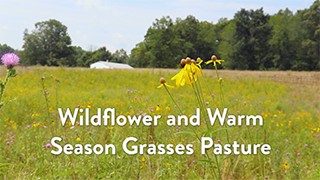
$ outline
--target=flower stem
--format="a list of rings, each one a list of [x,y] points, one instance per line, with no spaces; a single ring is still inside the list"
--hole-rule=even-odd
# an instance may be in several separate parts
[[[1,85],[0,94],[0,105],[1,105],[3,96],[7,82],[8,82],[10,76],[10,72],[9,71],[11,70],[7,70],[7,72],[6,76]],[[0,107],[1,109],[1,106]]]
[[[223,106],[224,104],[224,97],[222,87],[222,82],[220,81],[220,77],[218,71],[217,66],[218,65],[214,64],[216,74],[218,82],[219,82],[220,92],[220,100],[222,104]]]
[[[47,118],[51,117],[50,116],[50,110],[49,105],[48,92],[45,85],[45,77],[42,77],[41,80],[41,84],[43,93],[46,103]]]
[[[165,84],[164,85],[163,83],[164,87],[169,95],[171,99],[175,105],[178,109],[180,113],[180,114],[184,114],[183,113],[181,109],[177,103],[174,99],[169,90]]]

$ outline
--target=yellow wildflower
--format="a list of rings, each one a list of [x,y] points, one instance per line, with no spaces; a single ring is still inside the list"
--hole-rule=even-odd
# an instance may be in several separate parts
[[[217,63],[220,64],[225,61],[223,60],[219,60],[214,54],[211,58],[211,60],[207,61],[206,64],[214,63],[213,64],[215,67]]]
[[[166,83],[166,80],[164,78],[160,78],[160,84],[157,88],[165,87],[174,88],[174,87]]]
[[[158,112],[162,110],[161,109],[159,105],[157,105],[155,110]]]
[[[40,123],[34,123],[33,122],[32,127],[36,128],[40,126]]]
[[[190,72],[188,73],[191,73],[192,79],[196,80],[195,81],[199,78],[198,77],[202,76],[202,72],[201,69],[196,62],[196,61],[193,60],[191,64],[189,66],[190,66],[189,68]],[[188,66],[186,67],[187,69],[188,67]]]
[[[191,82],[192,82],[190,78],[187,70],[185,69],[187,68],[182,68],[176,75],[171,78],[171,80],[175,80],[176,82],[176,86],[184,86],[186,84],[191,84]]]
[[[197,61],[186,58],[186,60],[182,59],[181,62],[181,63],[185,63],[180,65],[183,67],[176,75],[171,78],[171,80],[175,80],[177,86],[183,86],[186,84],[190,84],[194,82],[195,81],[197,81],[198,77],[202,76],[202,72],[200,67],[201,61],[200,57]],[[198,60],[198,64],[197,62]]]
[[[198,57],[196,61],[196,65],[201,69],[201,65],[203,61],[202,59]]]
[[[282,165],[282,169],[285,171],[289,170],[290,167],[287,161],[285,161]]]

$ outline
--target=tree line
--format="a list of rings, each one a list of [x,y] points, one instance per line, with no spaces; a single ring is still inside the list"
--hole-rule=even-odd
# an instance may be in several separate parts
[[[101,47],[94,51],[90,50],[85,50],[78,46],[71,46],[71,39],[67,32],[67,27],[57,20],[53,19],[49,19],[51,20],[35,23],[35,29],[30,32],[25,29],[23,41],[24,39],[23,50],[18,51],[21,60],[21,64],[26,65],[37,65],[56,66],[85,67],[89,67],[93,63],[99,61],[106,61],[122,63],[127,63],[129,58],[125,50],[121,49],[116,51],[112,53],[104,47]],[[0,55],[6,52],[11,52],[16,51],[10,47],[5,44],[0,45]]]
[[[209,22],[197,20],[194,16],[189,16],[183,20],[179,18],[174,21],[169,17],[164,17],[156,20],[148,30],[143,41],[138,44],[131,52],[130,63],[139,67],[151,67],[170,68],[175,67],[181,58],[189,56],[194,58],[199,57],[203,59],[209,59],[212,54],[216,54],[219,57],[225,60],[225,68],[247,70],[264,70],[268,69],[289,70],[320,70],[320,1],[316,0],[308,9],[298,11],[294,13],[288,9],[282,10],[271,16],[265,13],[262,8],[255,10],[248,10],[242,9],[235,14],[233,19],[229,20],[222,18],[215,24]]]
[[[71,45],[71,39],[67,32],[67,27],[57,20],[51,20],[35,23],[35,29],[30,32],[27,29],[24,33],[24,42],[23,49],[19,52],[23,64],[28,65],[71,66],[79,66],[88,67],[92,62],[109,60],[114,62],[127,63],[135,67],[175,68],[179,62],[181,58],[189,56],[194,58],[199,57],[205,60],[210,59],[212,53],[225,60],[223,68],[247,70],[320,70],[320,0],[315,0],[313,4],[308,8],[294,13],[288,9],[281,10],[277,13],[273,15],[269,15],[264,12],[263,8],[254,10],[241,9],[235,14],[233,19],[221,18],[216,24],[205,21],[200,21],[193,16],[188,16],[184,19],[178,18],[174,20],[168,16],[157,19],[147,31],[143,41],[137,44],[131,51],[130,57],[122,48],[112,53],[104,47],[102,47],[94,51],[87,51],[79,47]],[[14,51],[9,46],[0,44],[0,55],[5,51]]]

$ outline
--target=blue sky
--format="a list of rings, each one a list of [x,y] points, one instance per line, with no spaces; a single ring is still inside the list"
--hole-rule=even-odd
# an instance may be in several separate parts
[[[26,28],[32,30],[36,22],[52,19],[56,19],[60,21],[68,27],[68,32],[71,37],[73,45],[77,45],[87,50],[94,49],[103,46],[112,51],[122,48],[130,52],[130,51],[138,42],[142,41],[147,29],[151,26],[153,21],[157,18],[168,15],[174,18],[180,17],[184,18],[188,15],[193,15],[200,20],[204,20],[212,22],[217,22],[219,18],[223,17],[232,18],[235,12],[242,8],[251,9],[263,7],[265,11],[270,14],[274,14],[280,9],[288,8],[294,11],[307,8],[315,1],[311,0],[292,0],[288,1],[270,0],[262,0],[258,1],[252,0],[235,0],[231,1],[221,0],[148,0],[48,0],[0,0],[0,44],[5,43],[14,48],[21,49],[23,42],[23,33]]]

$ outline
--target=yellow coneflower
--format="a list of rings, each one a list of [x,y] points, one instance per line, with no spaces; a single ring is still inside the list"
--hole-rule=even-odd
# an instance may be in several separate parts
[[[202,68],[201,65],[203,61],[202,59],[198,57],[196,61],[196,65],[201,69]]]
[[[196,63],[198,62],[194,60],[190,61],[192,62],[190,65],[190,72],[193,77],[193,78],[195,81],[199,78],[198,77],[202,76],[201,65],[200,66],[201,62],[200,63]]]
[[[186,59],[182,59],[180,63],[181,67],[183,67],[175,76],[170,79],[176,81],[176,86],[183,86],[187,84],[191,84],[196,81],[197,81],[198,77],[202,76],[202,72],[200,67],[201,61],[199,60],[198,62],[188,57]]]
[[[166,80],[164,78],[160,78],[160,84],[157,88],[165,87],[174,88],[174,86],[172,86],[166,83]]]
[[[192,81],[191,80],[189,76],[188,72],[185,67],[186,67],[185,65],[184,68],[181,69],[176,75],[171,78],[171,80],[175,81],[176,82],[176,86],[184,86],[186,84],[191,84]]]
[[[219,64],[223,64],[221,63],[225,61],[223,60],[220,59],[220,60],[214,55],[212,55],[211,60],[207,61],[206,64],[214,63],[213,64],[215,67],[217,63]]]

